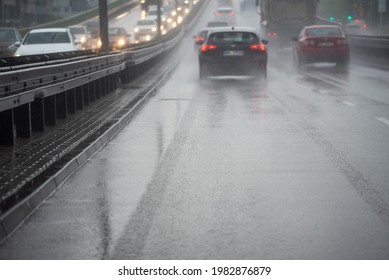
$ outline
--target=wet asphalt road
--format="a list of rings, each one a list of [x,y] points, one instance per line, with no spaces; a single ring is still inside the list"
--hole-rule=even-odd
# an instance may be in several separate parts
[[[44,202],[41,206],[0,248],[0,259],[389,259],[389,76],[387,71],[352,64],[348,73],[339,72],[331,65],[317,65],[297,74],[291,64],[291,52],[287,49],[277,53],[272,50],[267,83],[247,78],[216,78],[200,83],[192,39],[189,35],[176,54],[183,57],[169,80],[132,121],[97,154],[69,178],[55,194]],[[255,24],[256,16],[251,10],[238,18],[242,24]]]

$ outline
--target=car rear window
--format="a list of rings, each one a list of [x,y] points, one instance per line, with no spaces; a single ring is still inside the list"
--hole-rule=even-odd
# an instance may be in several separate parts
[[[259,41],[258,37],[255,33],[249,32],[218,32],[210,35],[209,39],[209,43],[223,44],[234,43],[256,43]]]
[[[40,32],[38,33],[29,33],[26,37],[25,42],[24,40],[23,44],[40,44],[61,43],[70,43],[70,39],[67,32]]]
[[[337,36],[342,35],[342,33],[339,28],[309,28],[308,30],[307,28],[306,35],[309,36]]]
[[[351,25],[346,25],[346,28],[349,29],[358,29],[361,27],[359,25],[355,24]]]
[[[221,8],[217,10],[218,13],[225,14],[229,14],[233,12],[233,10],[229,8]]]
[[[219,21],[215,21],[213,22],[209,22],[207,23],[207,27],[225,27],[229,25],[228,22]]]

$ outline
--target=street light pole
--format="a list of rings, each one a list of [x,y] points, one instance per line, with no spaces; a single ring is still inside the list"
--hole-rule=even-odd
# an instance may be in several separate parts
[[[99,0],[99,10],[100,36],[101,44],[100,51],[103,53],[107,53],[109,50],[108,28],[108,20],[107,9],[108,11],[107,4],[107,0]]]

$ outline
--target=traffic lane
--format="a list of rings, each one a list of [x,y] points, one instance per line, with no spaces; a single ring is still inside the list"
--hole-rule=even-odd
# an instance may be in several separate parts
[[[181,129],[177,131],[177,144],[172,143],[166,154],[168,162],[162,162],[154,178],[164,177],[164,174],[171,174],[162,186],[160,178],[155,180],[129,223],[118,244],[114,258],[167,259],[300,258],[383,258],[388,255],[388,228],[355,191],[344,175],[332,161],[295,121],[273,95],[272,80],[268,81],[267,88],[258,84],[248,85],[235,80],[213,80],[199,87],[196,102],[188,109],[195,111],[182,121]],[[154,192],[160,188],[164,189],[163,198],[152,212],[144,205],[156,205],[150,202],[155,201]],[[167,85],[159,94],[172,92]],[[282,81],[289,86],[294,85],[287,78]]]
[[[354,174],[354,179],[350,177],[359,193],[363,193],[367,185],[371,191],[365,192],[365,198],[371,201],[375,200],[380,201],[381,208],[388,208],[387,204],[389,200],[389,148],[387,142],[389,130],[389,97],[387,93],[389,82],[388,71],[367,67],[352,63],[348,72],[341,71],[331,64],[322,64],[310,65],[303,71],[298,72],[294,69],[290,52],[284,50],[278,53],[279,61],[275,56],[271,57],[274,67],[280,70],[277,78],[282,81],[284,76],[294,76],[297,84],[292,87],[296,90],[291,91],[290,86],[277,83],[279,88],[275,91],[281,93],[278,98],[284,105],[290,107],[290,111],[301,112],[300,122],[311,127],[311,134],[319,135],[316,140],[323,146],[327,146],[329,150],[337,151],[338,156],[336,161],[340,166],[347,167],[344,172]],[[312,91],[304,91],[298,89],[306,86],[311,87]],[[371,195],[374,191],[378,191],[378,195]],[[356,176],[357,171],[364,176]],[[383,201],[377,197],[384,197]]]

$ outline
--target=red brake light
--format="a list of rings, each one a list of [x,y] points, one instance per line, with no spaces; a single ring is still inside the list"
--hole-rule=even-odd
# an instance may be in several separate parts
[[[253,44],[248,47],[252,50],[260,50],[258,51],[265,52],[266,50],[266,46],[264,44],[260,43],[261,44]]]
[[[203,42],[204,42],[204,38],[200,37],[196,37],[195,41],[196,43]]]
[[[221,13],[216,12],[218,13],[214,14],[217,16],[221,16]]]
[[[306,39],[305,38],[302,42],[303,45],[306,46],[314,46],[315,44],[314,40]]]
[[[363,26],[364,29],[367,29],[367,25],[365,23]]]
[[[272,33],[270,32],[267,34],[269,38],[276,38],[278,34],[275,32]]]
[[[231,16],[234,16],[235,14],[236,13],[232,12],[227,15]]]
[[[216,45],[210,45],[204,44],[206,45],[202,45],[200,49],[202,53],[203,52],[206,52],[210,50],[214,50],[218,48],[217,47]]]

